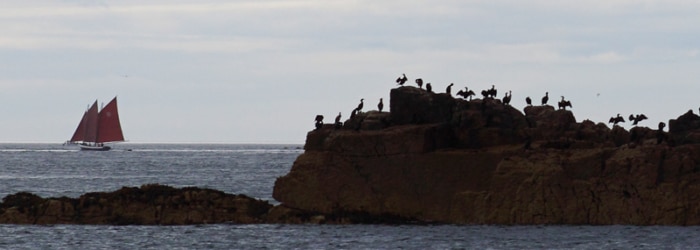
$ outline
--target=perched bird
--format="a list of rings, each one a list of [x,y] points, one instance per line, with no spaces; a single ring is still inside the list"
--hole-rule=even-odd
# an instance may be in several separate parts
[[[465,90],[460,90],[456,93],[458,96],[462,96],[465,99],[469,98],[470,101],[472,99],[470,98],[476,94],[471,90],[468,89],[468,87],[465,87]]]
[[[416,84],[420,87],[418,88],[422,88],[423,82],[424,81],[420,78],[419,78],[415,80]]]
[[[546,105],[549,99],[548,94],[548,92],[546,92],[546,95],[542,98],[541,102],[543,106]]]
[[[526,104],[529,106],[532,106],[532,101],[530,97],[529,96],[524,100],[526,100]]]
[[[383,98],[380,98],[380,100],[377,106],[379,111],[381,112],[382,111],[384,106],[383,102]]]
[[[481,94],[482,94],[483,97],[484,95],[484,99],[491,97],[491,98],[495,98],[497,95],[497,90],[495,89],[495,85],[491,85],[493,86],[491,88],[486,90],[482,90]]]
[[[633,122],[632,125],[637,125],[638,123],[639,122],[643,120],[648,119],[644,114],[637,114],[636,116],[630,113],[629,120]]]
[[[446,91],[446,93],[450,95],[451,95],[451,89],[454,84],[455,83],[451,83],[447,86]]]
[[[565,100],[564,96],[561,96],[561,100],[558,104],[559,109],[564,109],[565,111],[567,106],[571,108],[572,106],[570,101],[566,100]]]
[[[666,125],[664,122],[660,122],[658,125],[658,129],[656,132],[657,144],[659,144],[665,140],[667,140],[666,135],[663,131]]]
[[[426,91],[430,93],[432,93],[432,87],[430,83],[427,83],[426,86]]]
[[[340,123],[341,117],[341,112],[338,112],[340,113],[336,116],[335,120],[335,124],[336,124]]]
[[[617,116],[615,117],[611,117],[609,121],[609,123],[613,123],[613,125],[617,125],[617,123],[623,122],[623,123],[625,122],[624,118],[619,115],[621,114],[617,114]]]
[[[397,78],[396,82],[398,83],[396,84],[403,86],[403,85],[407,80],[407,76],[406,78],[405,72],[402,77]]]
[[[322,115],[317,115],[315,118],[315,127],[317,130],[322,128],[323,124],[323,122],[324,116]]]
[[[361,99],[360,105],[359,103],[357,107],[355,110],[357,112],[361,112],[363,108],[363,100],[365,99]]]
[[[334,126],[335,129],[339,129],[342,128],[343,124],[340,120],[341,120],[341,114],[339,111],[339,113],[336,117],[335,119]]]
[[[502,100],[504,105],[509,105],[510,102],[512,97],[512,91],[509,90],[503,98],[503,100]]]

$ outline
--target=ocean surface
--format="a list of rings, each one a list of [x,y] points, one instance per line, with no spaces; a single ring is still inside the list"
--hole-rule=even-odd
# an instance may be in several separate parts
[[[48,226],[0,225],[0,249],[700,249],[700,227],[569,226],[401,225],[249,225],[219,224],[190,226],[104,226],[54,225]],[[142,144],[128,143],[116,144],[111,152],[80,152],[76,146],[63,146],[59,144],[0,144],[0,198],[23,190],[45,197],[77,197],[86,192],[113,191],[125,186],[139,186],[150,183],[158,183],[178,187],[193,186],[211,188],[234,194],[244,194],[277,204],[271,196],[275,179],[287,173],[298,155],[303,153],[302,145],[204,144]]]

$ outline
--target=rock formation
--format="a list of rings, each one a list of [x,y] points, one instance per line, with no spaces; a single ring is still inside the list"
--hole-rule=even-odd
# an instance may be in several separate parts
[[[106,193],[100,192],[84,194],[78,198],[42,198],[30,193],[22,192],[6,196],[0,204],[0,224],[101,224],[124,225],[130,224],[143,225],[171,225],[225,223],[261,223],[272,206],[268,203],[242,195],[226,194],[220,191],[198,188],[184,188],[178,189],[167,186],[150,184],[137,188],[125,187],[117,191]]]
[[[363,215],[367,218],[398,218],[403,221],[472,224],[577,224],[700,225],[700,143],[700,118],[691,112],[669,122],[670,134],[642,127],[629,130],[586,120],[578,123],[570,110],[556,110],[551,106],[527,106],[523,113],[492,98],[469,101],[405,86],[391,90],[390,113],[361,114],[346,122],[343,129],[323,128],[308,133],[304,153],[297,158],[290,172],[276,181],[273,196],[286,207],[308,212],[330,215]],[[658,135],[665,139],[657,144]]]

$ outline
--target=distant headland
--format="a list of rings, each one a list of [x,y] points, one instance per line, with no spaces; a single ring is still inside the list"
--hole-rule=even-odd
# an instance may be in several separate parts
[[[274,205],[242,195],[227,194],[215,190],[195,188],[175,188],[153,184],[106,193],[89,193],[77,198],[43,198],[27,193],[8,195],[0,205],[0,223],[39,224],[191,224],[214,223],[443,223],[466,224],[563,224],[596,225],[624,224],[639,225],[700,225],[700,116],[688,111],[667,123],[659,123],[655,129],[637,126],[628,131],[616,124],[625,120],[620,114],[611,118],[608,124],[585,120],[578,123],[571,110],[572,102],[562,97],[555,107],[549,105],[549,93],[545,92],[538,105],[532,103],[532,98],[526,97],[527,105],[522,112],[511,106],[511,91],[498,100],[498,90],[494,87],[481,91],[481,98],[475,98],[475,90],[461,89],[452,96],[452,83],[441,93],[436,93],[430,83],[417,78],[416,87],[403,85],[409,80],[404,74],[395,81],[399,86],[390,90],[389,112],[384,111],[384,100],[380,99],[376,110],[365,111],[365,100],[361,99],[345,121],[339,113],[333,123],[325,124],[323,114],[316,117],[315,126],[307,135],[304,153],[297,158],[288,174],[277,179],[272,196],[282,204]],[[631,123],[644,121],[643,113],[627,117]]]

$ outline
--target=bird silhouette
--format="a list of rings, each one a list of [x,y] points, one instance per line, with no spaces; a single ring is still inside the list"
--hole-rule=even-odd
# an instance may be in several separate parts
[[[382,111],[384,106],[383,102],[383,98],[380,98],[380,100],[377,106],[379,111],[381,112]]]
[[[432,93],[432,85],[429,83],[427,83],[426,86],[426,91],[430,93]]]
[[[636,125],[635,126],[640,122],[646,119],[649,119],[643,114],[637,114],[636,116],[630,113],[629,120],[633,122],[632,125]]]
[[[451,95],[451,89],[454,84],[455,83],[451,83],[447,86],[446,91],[446,93],[450,95]]]
[[[512,91],[509,90],[503,98],[503,100],[502,100],[504,105],[509,105],[510,102],[512,97]]]
[[[549,99],[548,94],[548,92],[546,92],[546,95],[542,98],[541,102],[543,106],[546,105]]]
[[[571,102],[567,100],[566,101],[564,96],[561,96],[561,100],[558,104],[559,109],[562,109],[566,110],[566,107],[572,107]]]
[[[469,98],[470,101],[472,99],[470,98],[476,94],[471,90],[467,89],[469,88],[467,87],[466,86],[464,90],[459,90],[456,94],[456,95],[461,96],[465,99]]]
[[[613,125],[617,125],[618,123],[622,122],[624,123],[625,121],[623,117],[619,115],[618,113],[616,117],[611,117],[609,121],[609,123],[613,123]]]
[[[355,110],[357,112],[361,112],[363,108],[363,104],[364,106],[363,102],[364,98],[363,100],[362,98],[360,102]]]
[[[419,78],[415,80],[416,84],[420,87],[418,88],[422,88],[423,82],[424,81],[420,78]]]
[[[526,100],[526,104],[529,106],[532,106],[532,101],[530,97],[528,97],[530,96],[526,97],[525,102]]]
[[[402,77],[397,78],[396,82],[398,83],[396,84],[403,86],[403,85],[407,80],[407,76],[406,78],[405,72]]]

